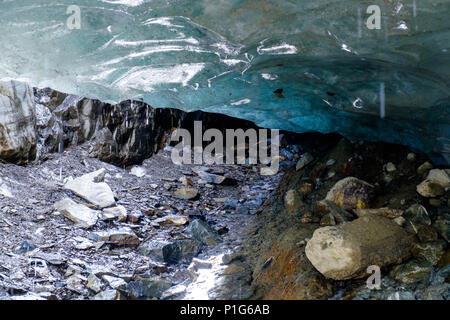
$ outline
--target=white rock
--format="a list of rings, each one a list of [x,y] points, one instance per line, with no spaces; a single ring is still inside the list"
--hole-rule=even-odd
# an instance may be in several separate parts
[[[445,170],[443,169],[434,169],[430,170],[428,175],[426,179],[430,180],[440,185],[445,189],[445,188],[450,187],[450,169]]]
[[[55,203],[54,207],[57,211],[61,213],[67,218],[84,228],[89,228],[96,224],[98,219],[98,215],[96,211],[89,208],[81,204],[77,204],[72,200],[68,198],[62,200]]]
[[[407,158],[408,161],[414,161],[416,159],[416,155],[413,153],[408,153]]]
[[[103,209],[102,214],[103,215],[103,219],[108,220],[116,219],[120,222],[126,221],[127,217],[127,212],[126,208],[120,205],[119,206],[107,208]]]
[[[386,164],[386,171],[390,173],[394,172],[395,170],[396,172],[396,166],[391,162],[390,162]]]
[[[103,168],[94,172],[84,175],[66,183],[65,188],[70,190],[77,195],[85,199],[98,207],[103,208],[114,206],[115,204],[114,194],[110,188],[106,183],[102,182],[105,174],[105,169]]]
[[[142,177],[146,175],[146,169],[140,166],[135,166],[131,168],[130,174],[134,175],[138,177]]]

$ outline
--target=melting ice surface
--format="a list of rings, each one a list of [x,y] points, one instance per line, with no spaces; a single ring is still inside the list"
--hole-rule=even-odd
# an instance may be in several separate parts
[[[50,87],[60,91],[115,103],[127,99],[141,99],[153,106],[217,112],[251,120],[262,126],[297,131],[339,132],[352,139],[381,140],[408,145],[428,153],[438,162],[450,163],[449,53],[450,27],[449,10],[450,0],[373,0],[369,1],[347,0],[214,0],[0,0],[0,78],[20,79],[38,87]],[[381,10],[380,29],[369,29],[367,24],[374,21],[367,9],[370,5],[378,5]],[[67,9],[74,4],[80,9],[80,29],[70,29],[67,23],[77,19],[76,12]]]

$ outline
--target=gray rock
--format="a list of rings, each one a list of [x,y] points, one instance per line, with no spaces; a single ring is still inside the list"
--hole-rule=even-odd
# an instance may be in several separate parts
[[[186,287],[185,285],[181,284],[180,284],[170,288],[163,292],[162,296],[161,294],[161,299],[167,299],[176,298],[185,293],[187,288]]]
[[[86,288],[90,289],[96,293],[98,293],[101,291],[102,287],[102,283],[100,279],[93,274],[90,274],[87,280]]]
[[[35,159],[36,155],[36,145],[37,141],[36,137],[35,120],[35,104],[32,89],[26,84],[14,81],[2,81],[0,84],[0,159],[10,162],[21,164],[27,163]]]
[[[120,293],[116,290],[106,290],[104,291],[99,293],[92,297],[92,300],[119,300],[120,298]]]
[[[103,241],[106,243],[122,246],[122,245],[131,246],[136,246],[140,244],[140,240],[132,230],[131,228],[127,227],[123,227],[115,230],[101,231],[93,233],[89,236],[95,241]]]
[[[127,282],[123,279],[121,278],[108,275],[103,275],[102,278],[107,282],[110,287],[114,289],[119,290],[126,287],[127,286]]]
[[[98,215],[96,211],[89,208],[84,205],[76,203],[72,200],[68,198],[63,199],[54,204],[54,209],[61,213],[67,218],[83,228],[90,228],[96,224],[98,219]]]
[[[314,160],[313,156],[309,153],[305,153],[302,155],[301,156],[296,165],[296,169],[297,171],[303,169],[303,168]]]
[[[219,243],[222,241],[220,235],[215,231],[205,222],[198,219],[196,219],[189,225],[188,230],[191,233],[192,237],[203,244],[208,245],[214,245]]]
[[[155,277],[149,278],[132,281],[128,283],[126,287],[120,290],[122,292],[126,295],[133,299],[142,299],[161,298],[164,292],[172,286],[171,282],[167,280]]]

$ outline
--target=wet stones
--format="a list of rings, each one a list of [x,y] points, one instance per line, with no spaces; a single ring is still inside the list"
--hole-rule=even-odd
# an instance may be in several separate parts
[[[375,188],[370,184],[362,180],[358,179],[354,177],[347,177],[337,182],[330,190],[327,195],[325,200],[328,200],[333,202],[342,209],[347,210],[367,208],[375,195]]]
[[[396,281],[405,284],[411,284],[420,282],[424,281],[428,281],[432,272],[432,264],[427,261],[420,261],[412,260],[405,264],[398,265],[393,268],[390,273],[390,277]]]
[[[143,242],[139,245],[137,249],[140,254],[147,256],[156,261],[162,262],[164,261],[163,248],[168,245],[170,245],[170,241],[156,240],[151,240]]]
[[[96,211],[89,208],[84,205],[79,204],[68,198],[66,198],[54,204],[54,209],[61,213],[67,218],[75,223],[81,227],[86,229],[90,228],[96,224],[98,219],[98,215]]]
[[[218,233],[211,228],[207,223],[198,219],[196,219],[189,225],[188,230],[194,239],[206,245],[214,245],[219,243],[222,241],[221,238]]]
[[[110,188],[106,183],[102,182],[104,178],[105,173],[105,169],[101,169],[96,171],[82,176],[75,179],[67,182],[65,186],[66,189],[70,190],[77,195],[97,206],[100,208],[104,208],[114,206],[115,204],[114,194]]]
[[[445,252],[447,246],[445,240],[437,241],[423,243],[416,243],[412,249],[412,252],[414,256],[419,258],[423,258],[429,262],[433,265],[437,265],[441,259]]]
[[[389,219],[373,215],[366,215],[353,221],[338,226],[326,227],[316,229],[311,239],[307,244],[305,249],[306,255],[316,269],[326,277],[336,280],[343,280],[357,277],[366,272],[366,268],[371,265],[377,265],[381,267],[394,263],[399,263],[409,256],[411,248],[414,242],[412,237],[404,230],[394,222]]]

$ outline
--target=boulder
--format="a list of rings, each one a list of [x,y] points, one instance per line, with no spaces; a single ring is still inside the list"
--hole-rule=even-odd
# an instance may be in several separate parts
[[[77,195],[85,199],[100,208],[104,208],[114,206],[115,204],[114,194],[110,188],[106,183],[102,182],[104,178],[105,173],[105,169],[103,168],[96,171],[82,176],[70,181],[66,182],[65,188],[70,190]]]
[[[371,265],[377,265],[380,267],[395,263],[400,263],[410,255],[410,251],[414,241],[412,237],[404,230],[394,222],[389,219],[382,217],[369,214],[350,222],[338,226],[324,227],[315,230],[313,236],[306,246],[305,251],[307,257],[316,269],[326,277],[336,280],[344,280],[357,277],[365,274],[367,267]]]
[[[89,228],[95,225],[98,219],[98,215],[96,211],[89,208],[84,205],[79,204],[68,198],[66,198],[54,204],[54,209],[64,215],[65,217],[84,228]]]
[[[4,82],[0,82],[0,159],[19,164],[23,164],[35,159],[36,155],[36,147],[35,106],[32,89],[26,84],[14,81],[8,81]]]
[[[337,182],[331,189],[327,194],[326,199],[335,203],[336,205],[345,210],[349,210],[367,208],[375,195],[375,188],[370,184],[362,180],[358,179],[354,177],[347,177]]]

